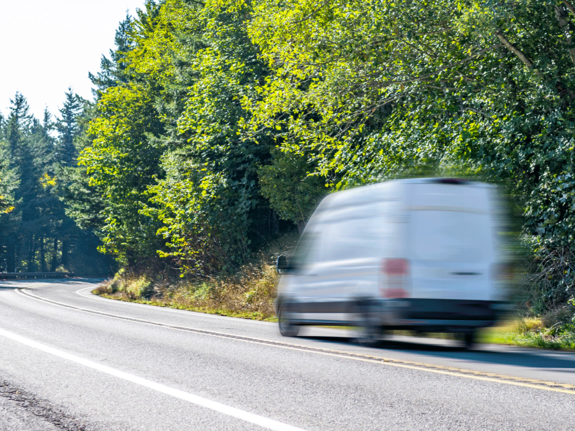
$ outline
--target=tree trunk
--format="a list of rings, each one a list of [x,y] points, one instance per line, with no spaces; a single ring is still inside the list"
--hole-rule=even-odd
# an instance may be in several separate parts
[[[12,241],[7,245],[7,255],[6,259],[7,265],[7,272],[16,272],[15,263],[16,259],[15,258],[15,243],[16,242]]]
[[[29,249],[27,264],[27,271],[30,272],[35,272],[35,266],[34,261],[36,249],[35,248],[36,244],[36,240],[34,235],[32,235],[31,238]]]
[[[274,236],[279,234],[279,218],[276,212],[272,210],[272,233]]]
[[[68,270],[68,262],[69,244],[68,240],[63,240],[62,242],[62,246],[61,263],[65,270]]]
[[[45,257],[45,248],[44,243],[45,239],[42,235],[39,240],[40,240],[40,271],[43,272],[47,272],[47,267]]]
[[[56,271],[56,269],[58,265],[58,239],[54,237],[53,250],[51,265],[51,270],[52,272]]]

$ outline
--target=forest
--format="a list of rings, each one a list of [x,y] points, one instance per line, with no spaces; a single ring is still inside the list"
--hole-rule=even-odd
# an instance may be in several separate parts
[[[66,214],[65,189],[70,186],[68,174],[75,169],[78,152],[76,145],[82,130],[82,119],[88,103],[70,91],[64,95],[63,107],[55,118],[46,110],[41,121],[29,114],[29,107],[25,97],[18,92],[12,100],[7,118],[0,117],[0,272],[78,272],[87,276],[106,274],[114,269],[114,260],[97,252],[99,241],[93,230],[83,230]]]
[[[30,117],[25,97],[17,93],[5,118],[0,118],[0,209],[0,269],[7,272],[65,270],[86,275],[110,275],[120,270],[205,281],[238,271],[274,240],[301,231],[318,200],[330,192],[400,177],[437,175],[469,177],[504,186],[520,219],[516,229],[518,255],[530,276],[530,309],[535,315],[564,308],[575,295],[575,182],[573,160],[575,145],[575,2],[554,0],[435,0],[320,0],[148,0],[135,16],[129,16],[117,27],[116,46],[101,62],[101,69],[91,75],[95,101],[83,100],[70,91],[56,117],[47,112],[41,120]]]

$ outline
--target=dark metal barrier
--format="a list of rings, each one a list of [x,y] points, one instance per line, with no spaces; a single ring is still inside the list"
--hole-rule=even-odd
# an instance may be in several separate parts
[[[45,272],[27,273],[23,272],[17,273],[0,273],[0,280],[15,279],[35,279],[58,278],[65,278],[74,277],[74,273],[60,272]]]

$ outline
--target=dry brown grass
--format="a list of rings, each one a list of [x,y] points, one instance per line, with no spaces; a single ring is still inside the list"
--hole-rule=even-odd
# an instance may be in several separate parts
[[[279,277],[276,271],[274,262],[277,255],[289,253],[293,247],[297,237],[288,235],[272,244],[251,263],[245,265],[233,276],[202,280],[168,280],[148,275],[131,272],[120,272],[114,278],[104,283],[92,292],[108,298],[208,313],[262,320],[275,320],[274,302],[276,295],[276,289]]]

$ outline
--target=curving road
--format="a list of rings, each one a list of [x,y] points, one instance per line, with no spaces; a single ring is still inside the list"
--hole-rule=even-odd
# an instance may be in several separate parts
[[[363,348],[348,342],[346,331],[317,328],[306,330],[303,337],[289,339],[279,336],[275,324],[208,315],[107,300],[89,294],[96,281],[78,279],[70,281],[54,280],[43,282],[0,282],[0,430],[287,430],[489,430],[572,430],[575,417],[575,354],[483,345],[470,352],[462,351],[451,341],[393,337],[380,348]]]

